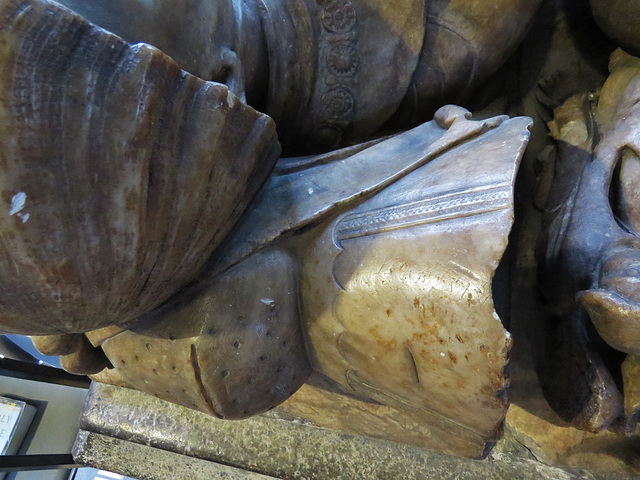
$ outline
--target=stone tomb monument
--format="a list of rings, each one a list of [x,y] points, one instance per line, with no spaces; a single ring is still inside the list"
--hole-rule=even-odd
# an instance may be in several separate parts
[[[530,137],[532,119],[502,113],[525,112],[535,120],[532,158],[547,141],[538,132],[546,114],[575,92],[591,89],[600,72],[560,82],[567,69],[554,66],[554,56],[576,59],[585,72],[598,72],[599,54],[575,55],[576,31],[597,31],[585,4],[573,10],[583,21],[577,29],[567,13],[570,2],[543,5],[526,45],[503,70],[495,72],[520,43],[541,3],[515,0],[380,3],[371,0],[188,2],[0,0],[0,165],[6,216],[1,218],[0,323],[4,332],[30,334],[41,351],[60,356],[64,368],[112,385],[93,385],[75,451],[78,461],[150,479],[168,471],[253,478],[441,478],[446,470],[477,478],[590,478],[590,473],[558,469],[549,465],[584,466],[590,443],[576,428],[599,433],[593,439],[615,450],[596,474],[633,472],[634,458],[618,454],[633,445],[637,419],[633,254],[635,189],[633,160],[633,58],[621,51],[613,56],[609,92],[567,101],[548,128],[559,143],[556,163],[548,161],[538,183],[537,206],[547,202],[546,226],[537,241],[530,222],[510,235],[517,197],[525,219],[534,219],[528,156],[518,191],[514,193],[516,173]],[[536,109],[531,110],[521,63],[529,46],[542,60]],[[538,242],[542,299],[522,315],[510,301],[534,294],[528,250]],[[599,148],[611,144],[611,152],[629,152],[598,174],[573,174],[598,170]],[[507,415],[510,397],[522,398],[534,364],[542,389],[532,386],[528,410],[516,402]],[[594,218],[610,208],[624,240],[611,237]],[[616,39],[609,26],[621,23],[592,2],[597,22]],[[514,341],[504,325],[516,331],[515,386],[510,386],[509,359]],[[477,115],[445,103],[455,101],[478,109],[497,99]],[[565,143],[586,151],[578,161],[566,156]],[[590,239],[605,235],[605,256]],[[522,357],[518,341],[538,354]],[[527,327],[537,334],[518,337]]]

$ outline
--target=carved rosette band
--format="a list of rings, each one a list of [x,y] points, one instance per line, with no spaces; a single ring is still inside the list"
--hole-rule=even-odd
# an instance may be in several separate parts
[[[357,18],[355,10],[348,0],[318,0],[317,3],[323,7],[322,16],[322,22],[323,26],[328,32],[335,33],[346,33],[353,30],[357,22]]]
[[[357,82],[355,77],[360,64],[360,56],[357,44],[357,31],[356,27],[358,22],[356,11],[349,0],[317,0],[317,4],[322,8],[321,13],[322,32],[320,36],[320,51],[318,77],[316,88],[319,93],[320,105],[314,107],[319,110],[319,124],[316,128],[316,137],[320,145],[333,147],[339,143],[344,129],[352,122],[356,112],[356,94]]]

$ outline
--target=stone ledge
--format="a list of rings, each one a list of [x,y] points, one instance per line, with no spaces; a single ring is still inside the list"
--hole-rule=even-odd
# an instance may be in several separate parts
[[[481,461],[435,453],[416,447],[373,438],[350,435],[301,423],[262,417],[236,421],[220,420],[205,414],[172,404],[133,390],[95,383],[90,391],[81,421],[81,432],[73,452],[78,462],[126,474],[137,472],[134,476],[152,480],[166,478],[169,459],[179,458],[177,465],[188,465],[193,457],[231,466],[245,473],[246,477],[219,477],[255,479],[255,473],[291,480],[371,479],[376,480],[402,479],[407,480],[474,480],[483,479],[502,480],[555,479],[562,480],[589,479],[594,477],[584,472],[571,472],[532,460],[501,453]],[[127,444],[133,451],[140,450],[138,446],[154,447],[154,457],[128,455]],[[112,437],[117,448],[105,448],[111,440],[105,437]],[[212,478],[196,476],[192,473],[189,478]],[[155,461],[155,454],[163,460]],[[96,439],[87,443],[86,438]]]

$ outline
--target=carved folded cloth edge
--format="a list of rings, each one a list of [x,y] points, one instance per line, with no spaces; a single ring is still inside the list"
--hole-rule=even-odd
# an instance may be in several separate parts
[[[483,456],[499,436],[507,406],[505,369],[511,342],[492,306],[491,280],[504,250],[513,218],[513,180],[528,137],[529,120],[500,117],[484,121],[470,121],[466,110],[451,106],[441,109],[435,121],[362,150],[337,152],[330,163],[309,162],[307,170],[280,170],[267,185],[227,244],[241,248],[223,249],[226,268],[217,262],[200,281],[125,330],[110,328],[88,334],[94,343],[102,346],[122,380],[150,394],[224,418],[240,418],[268,409],[287,399],[306,379],[310,370],[304,346],[312,353],[313,368],[337,382],[349,396],[385,405],[430,434],[418,441],[406,430],[402,441],[469,456]],[[362,267],[367,271],[376,291],[358,288]],[[334,178],[359,180],[331,186]],[[344,308],[353,301],[361,303],[355,311]],[[418,322],[413,326],[402,322],[403,315]],[[345,329],[336,331],[333,315]],[[405,266],[391,267],[401,256]],[[284,408],[296,408],[296,396]],[[372,370],[369,355],[378,358]],[[368,340],[359,330],[369,328]],[[281,215],[282,209],[297,215]],[[385,304],[379,317],[379,301]],[[379,349],[397,344],[387,352]],[[385,168],[371,169],[380,162]],[[322,349],[329,357],[317,356]],[[460,299],[453,294],[465,291]]]
[[[153,309],[193,279],[216,246],[225,237],[271,170],[280,152],[272,120],[238,101],[223,85],[203,81],[180,70],[170,58],[146,44],[131,45],[56,4],[37,0],[4,0],[0,2],[0,207],[6,213],[0,216],[0,312],[3,332],[34,334],[49,334],[86,331],[130,321]]]
[[[505,372],[512,341],[493,308],[492,281],[499,262],[504,253],[513,221],[513,188],[517,168],[529,138],[530,118],[507,119],[503,117],[475,122],[460,115],[443,124],[449,130],[433,145],[448,145],[438,155],[355,208],[303,234],[295,247],[303,263],[303,324],[313,368],[338,384],[344,391],[364,401],[374,401],[405,413],[407,423],[433,432],[434,437],[420,440],[407,433],[407,438],[439,450],[480,457],[487,454],[493,441],[500,437],[508,403],[508,379]],[[296,403],[295,396],[284,406],[321,426],[323,415]],[[345,417],[343,425],[357,430],[357,415],[350,421]],[[366,403],[357,408],[368,410]]]
[[[625,367],[625,354],[632,356],[640,351],[640,297],[637,286],[640,281],[638,227],[640,152],[639,130],[640,60],[619,49],[612,53],[609,65],[610,75],[600,91],[589,94],[576,94],[555,110],[550,129],[557,142],[554,176],[546,206],[543,233],[539,241],[540,286],[546,301],[550,318],[544,330],[545,346],[540,356],[541,383],[549,402],[563,418],[578,428],[595,432],[608,429],[629,433],[636,429],[638,412],[628,407],[636,403],[631,375],[620,373]],[[635,399],[626,399],[627,393]]]

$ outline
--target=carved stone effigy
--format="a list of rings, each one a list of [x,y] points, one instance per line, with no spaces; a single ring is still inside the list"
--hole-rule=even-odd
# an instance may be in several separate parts
[[[271,408],[293,394],[309,375],[306,357],[298,348],[306,342],[311,366],[333,389],[359,399],[364,411],[371,400],[389,407],[417,426],[417,435],[402,429],[377,434],[468,456],[482,456],[499,435],[508,404],[506,369],[511,341],[493,307],[491,284],[513,221],[513,182],[528,136],[528,119],[468,121],[462,108],[444,108],[436,120],[354,153],[351,148],[323,157],[281,160],[270,178],[204,278],[180,296],[122,332],[91,332],[86,335],[105,352],[121,378],[141,391],[226,418],[239,418]],[[304,415],[306,419],[322,426],[322,416]],[[359,424],[363,418],[354,412],[348,422]],[[292,399],[287,409],[305,408]]]
[[[566,419],[579,428],[594,431],[611,428],[629,432],[635,431],[640,407],[640,398],[637,384],[640,373],[638,357],[640,353],[640,305],[638,297],[638,167],[638,100],[640,93],[640,60],[618,49],[611,57],[610,67],[611,75],[599,93],[573,96],[557,109],[550,130],[557,142],[555,174],[546,209],[546,232],[541,248],[541,288],[556,319],[548,331],[541,379],[551,405]]]
[[[543,11],[563,10],[565,15],[544,17],[508,69],[503,93],[497,75],[477,96],[472,93],[517,47],[540,2],[519,0],[447,1],[302,0],[239,2],[206,1],[62,0],[78,16],[50,1],[0,0],[0,149],[5,215],[0,228],[6,254],[0,261],[0,310],[3,331],[32,333],[39,350],[61,355],[63,368],[151,395],[96,383],[92,389],[75,454],[79,461],[100,465],[94,446],[102,444],[112,460],[143,464],[112,452],[165,448],[179,464],[191,464],[188,455],[288,478],[362,478],[365,464],[372,478],[424,478],[416,463],[458,465],[423,448],[471,457],[484,457],[502,432],[510,392],[514,402],[507,416],[505,436],[486,461],[465,463],[464,471],[525,472],[523,466],[560,463],[624,477],[624,472],[637,472],[637,437],[612,434],[633,432],[640,407],[637,327],[635,114],[637,61],[618,52],[612,64],[613,74],[602,94],[571,98],[550,126],[558,140],[555,181],[535,199],[549,196],[539,276],[547,308],[545,317],[534,303],[521,302],[524,290],[534,297],[533,237],[539,222],[528,212],[531,160],[520,177],[519,227],[511,239],[516,276],[494,279],[513,218],[513,181],[530,121],[493,116],[507,111],[535,117],[528,157],[536,158],[546,141],[547,108],[575,92],[588,91],[605,80],[601,52],[613,50],[590,21],[591,8],[599,25],[629,51],[635,53],[634,2],[544,2]],[[496,102],[474,120],[458,108],[437,108],[471,98],[477,106],[514,89],[511,103]],[[529,341],[541,363],[538,378],[523,352]],[[510,379],[505,371],[512,343],[495,310],[515,336]],[[510,284],[516,292],[512,305],[496,305]],[[287,156],[314,153],[311,157],[279,158],[275,128]],[[233,423],[217,419],[241,418],[272,409],[270,413]],[[539,391],[540,379],[550,404],[569,424],[553,413]],[[348,458],[353,444],[370,455]],[[565,478],[565,473],[545,471],[548,478]],[[543,335],[542,349],[531,338]]]
[[[305,424],[287,445],[295,452],[310,430],[323,439],[321,426],[353,435],[325,434],[338,445],[350,445],[358,434],[401,443],[403,455],[414,446],[470,457],[484,457],[501,435],[509,402],[507,368],[512,341],[496,312],[494,295],[504,294],[494,279],[513,220],[514,176],[528,138],[529,119],[484,116],[472,121],[465,110],[441,105],[467,100],[517,47],[541,1],[309,0],[216,1],[64,0],[60,4],[39,0],[0,0],[0,200],[8,214],[0,218],[0,320],[2,332],[30,333],[40,351],[60,355],[63,368],[158,397],[102,385],[94,388],[83,425],[90,432],[75,455],[82,459],[100,435],[150,445],[163,442],[173,453],[192,455],[190,440],[202,439],[205,424],[214,437],[195,446],[203,457],[260,471],[256,461],[287,465],[286,478],[322,478],[333,444],[304,469],[282,461],[272,447],[247,448],[242,439],[219,450],[225,439],[277,418],[293,419],[279,440]],[[636,117],[638,60],[618,51],[612,58],[612,75],[602,92],[569,98],[549,127],[558,142],[550,187],[540,254],[540,285],[551,322],[531,322],[545,340],[537,353],[539,378],[550,405],[575,429],[516,389],[506,432],[540,462],[566,465],[599,464],[599,447],[620,462],[606,473],[637,470],[629,439],[602,430],[632,434],[640,411],[637,264],[638,203]],[[565,33],[541,28],[539,40],[522,46],[512,88],[519,91],[509,111],[536,117],[537,131],[544,131],[546,107],[576,91],[587,91],[603,81],[596,51],[611,51],[606,43],[568,35],[589,28],[583,17],[566,17]],[[582,6],[607,33],[630,52],[638,55],[635,2],[592,0]],[[383,453],[388,443],[368,438],[361,448]],[[526,248],[517,236],[518,262],[533,261]],[[545,4],[574,14],[577,6],[568,1]],[[269,410],[273,412],[242,422],[223,422],[213,418],[240,419]],[[542,132],[529,155],[537,156],[547,134]],[[185,429],[167,436],[158,425]],[[508,283],[534,291],[521,277]],[[539,88],[526,92],[532,78],[542,78]],[[390,477],[385,464],[376,467],[381,479]],[[495,467],[496,455],[476,467]]]
[[[149,43],[171,56],[182,68],[204,79],[224,83],[239,97],[274,119],[285,152],[304,154],[328,150],[366,140],[380,130],[393,131],[430,120],[437,109],[448,103],[458,103],[472,94],[473,89],[495,71],[517,47],[541,2],[537,0],[493,0],[489,2],[469,2],[465,0],[399,0],[392,3],[378,0],[261,0],[249,2],[226,2],[214,0],[186,2],[178,8],[172,0],[143,1],[139,0],[61,0],[63,4],[128,41]]]
[[[111,328],[87,333],[93,344],[102,348],[114,367],[96,376],[100,380],[128,385],[164,399],[225,418],[241,418],[273,407],[293,394],[311,373],[303,345],[307,345],[315,375],[326,388],[307,387],[299,402],[295,397],[283,408],[316,424],[329,426],[324,413],[311,414],[307,407],[320,396],[341,392],[323,410],[336,412],[358,405],[338,428],[388,438],[467,456],[482,456],[499,436],[507,405],[505,372],[511,341],[494,310],[491,288],[493,275],[503,253],[513,219],[513,185],[517,165],[526,144],[528,120],[498,118],[480,122],[468,121],[462,109],[447,108],[432,122],[369,147],[339,151],[326,156],[281,160],[245,218],[241,221],[202,280],[159,309],[124,329]],[[382,432],[367,431],[372,401],[387,406],[379,421],[402,418],[414,427],[402,429],[392,423]],[[354,179],[335,189],[336,179]]]
[[[5,179],[18,175],[26,163],[23,157],[35,163],[40,160],[38,155],[60,160],[65,164],[77,164],[77,170],[70,173],[70,178],[55,177],[60,185],[48,186],[46,175],[38,179],[42,184],[35,184],[32,188],[55,191],[70,191],[64,201],[85,207],[82,200],[72,198],[69,185],[79,183],[81,178],[91,180],[81,195],[91,197],[99,180],[102,195],[94,195],[85,202],[94,202],[89,208],[100,211],[100,215],[112,215],[113,219],[93,220],[96,225],[85,225],[83,214],[56,214],[62,224],[58,227],[51,225],[51,231],[82,233],[75,241],[85,241],[95,249],[86,255],[108,254],[111,248],[118,254],[111,260],[116,264],[123,263],[116,256],[126,254],[117,249],[123,244],[122,250],[132,252],[128,247],[130,243],[145,256],[141,265],[130,263],[132,274],[140,277],[139,281],[134,278],[128,283],[120,278],[117,287],[106,283],[98,287],[79,277],[69,280],[85,284],[84,290],[79,288],[72,292],[47,292],[43,300],[61,316],[64,309],[64,321],[51,319],[51,313],[44,315],[40,312],[34,316],[33,324],[38,324],[43,316],[48,318],[49,326],[35,327],[27,317],[28,301],[18,296],[41,295],[36,286],[41,279],[38,275],[42,275],[50,281],[58,276],[55,272],[50,274],[43,270],[29,275],[33,285],[21,289],[21,293],[9,300],[21,305],[6,308],[11,309],[20,308],[21,322],[20,332],[36,334],[70,332],[80,332],[111,324],[121,325],[155,307],[195,277],[203,262],[228,231],[272,167],[277,151],[269,120],[239,103],[223,89],[212,84],[206,84],[179,71],[169,59],[153,48],[144,45],[130,46],[119,38],[89,23],[53,2],[5,0],[2,4],[3,61],[6,66],[3,70],[5,77],[2,84],[4,95],[3,109],[6,113],[5,136],[10,139],[19,130],[23,135],[15,142],[15,149],[7,151],[7,168],[16,170],[6,174]],[[368,9],[345,0],[305,6],[274,2],[272,6],[265,4],[259,12],[247,11],[245,15],[234,15],[228,2],[199,2],[196,11],[177,12],[174,20],[161,15],[163,3],[127,1],[106,3],[73,1],[69,0],[69,5],[87,13],[91,17],[98,14],[107,27],[116,27],[116,23],[133,35],[150,35],[161,47],[165,47],[179,63],[184,63],[202,77],[216,77],[220,80],[229,79],[230,86],[236,89],[239,97],[254,91],[249,86],[256,83],[255,75],[265,70],[255,58],[257,54],[248,47],[254,44],[250,41],[241,41],[241,34],[260,31],[251,21],[256,15],[266,23],[266,18],[295,18],[305,12],[301,18],[308,19],[310,10],[317,13],[313,17],[327,34],[352,32],[355,28],[368,38],[375,34],[376,41],[365,42],[363,37],[358,37],[359,49],[369,48],[362,51],[355,70],[339,71],[336,56],[314,52],[314,62],[307,64],[294,55],[293,60],[288,51],[276,52],[275,46],[269,47],[270,43],[277,42],[280,36],[260,38],[255,43],[273,51],[270,55],[262,56],[262,63],[269,58],[269,72],[285,72],[281,79],[265,82],[270,92],[263,98],[256,96],[255,103],[269,102],[266,108],[283,126],[288,123],[276,114],[277,108],[290,113],[290,105],[281,103],[300,96],[292,91],[292,85],[302,85],[289,78],[295,70],[278,64],[285,61],[295,63],[297,69],[307,68],[309,77],[313,71],[324,82],[327,77],[316,72],[315,65],[323,65],[334,73],[337,78],[347,78],[351,73],[360,75],[356,83],[363,89],[363,100],[358,102],[358,116],[343,126],[353,130],[361,139],[372,133],[386,121],[371,127],[360,129],[357,124],[371,118],[386,117],[372,108],[395,111],[403,97],[394,98],[385,87],[390,81],[390,69],[378,69],[377,65],[406,50],[405,46],[397,48],[408,37],[416,39],[411,43],[414,60],[406,70],[401,83],[393,88],[399,91],[415,91],[419,94],[432,95],[442,90],[442,84],[410,87],[410,79],[419,78],[420,64],[417,51],[425,55],[431,51],[429,42],[422,44],[425,35],[423,22],[415,19],[426,15],[433,24],[448,25],[455,32],[456,18],[463,32],[477,27],[463,20],[465,15],[486,16],[482,9],[469,11],[453,4],[448,8],[431,8],[427,15],[423,6],[404,7],[393,12],[401,12],[397,25],[392,21],[395,17],[384,7]],[[162,201],[178,189],[182,195],[187,191],[190,180],[187,175],[203,179],[202,190],[206,193],[213,188],[205,182],[215,177],[226,185],[231,193],[227,196],[227,189],[214,189],[208,205],[197,205],[197,190],[189,198],[194,204],[175,202],[170,206],[192,212],[191,223],[198,228],[204,228],[197,215],[204,214],[215,204],[221,225],[207,223],[201,238],[194,235],[191,224],[174,222],[176,227],[189,232],[196,238],[179,238],[169,233],[163,241],[156,237],[163,235],[150,228],[159,221],[147,218],[153,225],[138,225],[132,203],[143,200],[145,191],[159,205],[138,203],[139,208],[154,209],[154,215],[179,217],[179,211],[167,213]],[[478,45],[492,41],[494,35],[502,35],[502,31],[512,41],[500,43],[500,49],[492,49],[490,54],[481,49],[473,53],[474,71],[489,73],[517,42],[534,9],[533,5],[521,12],[516,1],[512,6],[505,10],[505,18],[500,21],[494,16],[490,17],[496,28],[486,28],[486,39],[478,40]],[[182,176],[180,170],[168,170],[162,158],[154,156],[161,147],[164,156],[172,157],[177,145],[181,146],[188,141],[194,142],[193,148],[206,148],[217,152],[220,171],[207,170],[208,165],[200,165],[205,170],[191,169]],[[220,56],[207,49],[203,54],[210,60],[193,56],[197,39],[212,31],[203,32],[195,28],[186,29],[190,33],[176,42],[164,45],[170,32],[181,25],[191,26],[195,19],[204,17],[213,19],[208,27],[218,34],[216,46],[221,51]],[[102,183],[104,173],[92,177],[83,170],[82,161],[88,157],[102,158],[108,163],[112,157],[121,162],[133,161],[138,163],[126,167],[136,169],[139,180],[130,185],[123,180],[127,172],[109,165],[112,178]],[[155,264],[156,251],[137,237],[148,233],[156,249],[162,247],[166,250],[172,240],[180,242],[183,249],[187,241],[199,242],[197,248],[184,259],[161,258],[159,264]],[[227,134],[221,119],[201,117],[203,107],[188,103],[192,97],[208,106],[227,101],[230,111],[237,111],[237,117],[227,119],[240,131]],[[80,264],[93,265],[106,270],[83,272],[102,282],[116,266],[106,267],[108,263],[79,259],[64,261],[66,266],[55,263],[51,267],[73,275]],[[8,212],[17,209],[11,220],[24,218],[33,199],[24,189],[5,193]],[[377,49],[378,58],[374,52],[382,31],[379,27],[380,18],[388,20],[386,30],[388,34],[397,27],[403,34],[387,49]],[[309,105],[326,97],[323,93],[319,100],[306,96],[301,103],[301,113],[291,122],[296,125],[302,125],[301,117],[309,117]],[[56,247],[64,258],[77,256],[74,242],[65,237]],[[161,109],[159,99],[164,99],[172,87],[179,90],[173,105],[175,109],[171,112]],[[165,175],[175,175],[183,184],[161,183],[165,190],[154,188]],[[236,178],[223,178],[225,168],[236,173],[237,163],[246,170]],[[305,139],[296,132],[285,129],[280,136],[291,143],[293,138]],[[59,197],[41,201],[50,208],[61,203]],[[84,129],[75,129],[76,118],[88,118]],[[375,88],[385,88],[384,102],[377,96],[372,96]],[[102,295],[110,295],[114,288],[121,288],[120,292],[113,291],[110,301],[119,303],[115,309]],[[127,194],[135,186],[139,186],[141,193],[137,198]],[[181,261],[181,266],[164,266],[161,261]],[[112,231],[105,222],[120,222],[116,227],[123,230]],[[114,198],[113,204],[102,205],[98,198]],[[337,111],[340,101],[329,103],[328,111]],[[108,139],[105,129],[114,123],[123,129],[111,129]],[[238,159],[247,154],[250,159],[231,162],[224,155]],[[232,115],[225,109],[215,111],[220,117]],[[258,145],[244,142],[249,132]],[[269,14],[270,9],[285,9],[281,15]],[[208,129],[202,132],[192,124],[206,124]],[[244,64],[244,71],[232,75],[234,65],[239,68]],[[41,124],[30,124],[35,111]],[[240,25],[228,26],[241,17],[246,20]],[[394,61],[404,68],[405,57],[400,57]],[[424,60],[423,68],[434,69],[434,65]],[[125,213],[130,216],[128,224],[119,217]],[[128,296],[138,297],[131,301],[134,305],[122,300]],[[434,101],[427,106],[434,111],[439,104]],[[128,10],[137,14],[113,16]],[[178,129],[178,121],[192,122]],[[248,122],[245,131],[236,123]],[[223,202],[228,202],[227,211],[219,208]],[[194,152],[186,150],[177,153],[187,156]],[[31,230],[33,222],[24,224],[24,229]],[[299,39],[291,45],[309,44]],[[307,20],[293,22],[296,26],[304,25]],[[145,127],[151,129],[147,136],[142,137]],[[18,331],[17,327],[7,326],[7,331]],[[308,87],[296,86],[301,91],[308,92]],[[221,133],[220,137],[209,138],[214,132]],[[143,170],[148,163],[153,168],[148,172]],[[147,110],[138,111],[137,106],[147,106]],[[49,42],[41,43],[41,37],[50,38]],[[104,48],[114,53],[108,55],[102,53]],[[157,158],[157,163],[149,163],[149,158]],[[104,239],[107,233],[114,239],[108,241]],[[76,221],[79,225],[68,224],[68,220]],[[170,26],[160,22],[159,17],[163,18]],[[441,80],[449,75],[435,75]],[[49,236],[47,232],[39,232],[38,235]],[[69,301],[72,305],[63,307],[65,301]],[[65,205],[60,207],[63,212],[69,207]],[[466,84],[472,80],[464,75]],[[193,114],[184,106],[195,109]],[[473,36],[470,32],[459,37]],[[8,312],[15,317],[18,311]],[[134,156],[135,160],[129,160],[128,155]],[[453,71],[460,74],[454,64]],[[214,63],[222,57],[221,64]],[[89,306],[94,300],[98,305]],[[100,232],[98,223],[104,227]],[[112,312],[107,315],[102,309]],[[257,129],[264,129],[263,135]],[[320,31],[319,26],[312,31]],[[215,141],[222,143],[216,147]],[[25,147],[29,142],[30,150]],[[237,151],[242,146],[245,150]],[[316,119],[318,124],[324,123]]]
[[[272,120],[237,100],[224,86],[205,82],[180,70],[170,58],[152,47],[127,43],[52,4],[41,2],[3,2],[0,6],[0,136],[3,146],[0,157],[3,215],[0,219],[2,236],[0,308],[3,332],[29,334],[74,333],[128,322],[153,309],[193,279],[210,254],[230,230],[270,172],[280,152]]]
[[[420,434],[404,441],[469,456],[482,456],[500,435],[507,405],[505,368],[512,343],[493,307],[491,284],[513,221],[514,176],[528,138],[529,120],[500,117],[471,122],[468,111],[455,107],[440,108],[435,120],[398,135],[317,156],[281,159],[261,190],[279,152],[272,121],[239,101],[227,88],[189,75],[152,46],[131,45],[56,4],[33,0],[0,3],[3,74],[0,128],[10,147],[2,151],[8,217],[4,218],[6,296],[2,300],[4,331],[52,335],[34,339],[40,350],[61,355],[64,368],[89,374],[110,367],[96,378],[133,387],[168,400],[224,418],[242,418],[275,407],[296,392],[314,370],[329,388],[367,403],[381,404],[414,422]],[[404,101],[406,92],[432,95],[433,85],[420,83],[421,69],[434,66],[425,59],[424,3],[408,1],[393,12],[344,1],[307,4],[292,2],[265,4],[260,12],[270,56],[267,107],[289,138],[322,148],[368,136],[381,128]],[[506,41],[496,55],[474,60],[478,79],[495,66],[513,45]],[[318,34],[319,51],[281,52],[284,42],[296,49],[309,40]],[[242,96],[252,80],[242,75],[228,83]],[[374,47],[384,35],[395,39],[387,50]],[[431,22],[457,10],[431,10]],[[269,22],[292,19],[272,32]],[[505,19],[514,41],[521,32]],[[453,64],[452,74],[466,76],[469,72]],[[260,188],[242,221],[236,221]],[[397,69],[381,69],[378,63],[397,64]],[[389,102],[376,102],[382,88]]]

